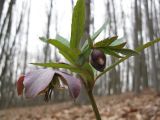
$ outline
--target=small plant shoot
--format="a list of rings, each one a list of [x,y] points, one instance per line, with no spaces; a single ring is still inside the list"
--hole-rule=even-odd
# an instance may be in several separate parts
[[[84,34],[85,20],[85,0],[77,0],[73,13],[72,17],[71,32],[71,36],[70,40],[66,40],[66,39],[59,35],[54,39],[50,39],[41,37],[40,39],[52,45],[58,49],[60,54],[64,56],[68,63],[59,63],[55,62],[45,63],[31,63],[37,66],[47,67],[44,69],[39,69],[31,71],[20,77],[17,82],[17,87],[18,95],[22,95],[24,90],[24,95],[28,98],[33,98],[40,94],[44,94],[45,101],[51,100],[52,92],[56,89],[64,89],[68,88],[70,95],[74,100],[78,97],[81,89],[81,84],[83,84],[90,99],[91,104],[97,120],[102,120],[98,110],[92,91],[95,83],[100,77],[113,68],[130,57],[138,54],[146,48],[151,46],[160,41],[160,39],[156,39],[152,41],[140,46],[134,50],[129,49],[125,48],[126,42],[122,42],[117,36],[115,36],[98,41],[100,42],[95,42],[95,40],[98,36],[105,28],[107,21],[92,35],[88,37],[85,41],[83,45],[80,45],[80,43]],[[106,66],[106,55],[114,56],[119,59],[116,62],[109,66]],[[66,69],[77,75],[76,77],[71,74],[67,73],[62,70],[58,70],[60,68]],[[98,71],[98,74],[95,74],[94,70]]]

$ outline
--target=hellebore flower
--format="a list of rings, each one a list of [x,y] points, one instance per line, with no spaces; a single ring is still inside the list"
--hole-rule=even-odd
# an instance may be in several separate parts
[[[25,93],[26,98],[33,98],[38,95],[42,93],[45,93],[45,99],[47,102],[50,98],[51,100],[51,95],[54,89],[58,87],[59,88],[65,88],[63,87],[67,85],[70,93],[73,98],[76,99],[78,96],[79,95],[81,86],[80,79],[76,78],[71,75],[67,73],[56,70],[50,69],[37,69],[39,70],[34,70],[30,72],[26,73],[28,74],[23,75],[18,79],[17,84],[17,89],[18,95],[22,95],[23,91],[24,88],[25,92],[24,95]]]

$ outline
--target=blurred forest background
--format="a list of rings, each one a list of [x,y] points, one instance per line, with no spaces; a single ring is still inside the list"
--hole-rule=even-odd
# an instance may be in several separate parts
[[[44,103],[41,96],[35,100],[29,101],[17,96],[16,87],[16,81],[21,74],[25,73],[31,69],[36,69],[36,67],[28,63],[36,62],[65,61],[53,47],[38,40],[38,37],[43,36],[49,38],[54,38],[59,34],[69,39],[70,35],[70,31],[72,11],[77,0],[40,0],[42,1],[34,0],[0,0],[0,108],[6,108],[12,106],[36,105]],[[140,45],[156,38],[160,37],[160,0],[86,0],[86,23],[85,32],[91,35],[107,20],[111,22],[107,25],[106,29],[97,40],[100,40],[106,37],[117,35],[127,41],[127,47],[133,49]],[[149,88],[154,88],[157,93],[160,93],[160,43],[158,43],[144,51],[138,56],[133,57],[122,63],[97,81],[94,91],[94,95],[107,96],[113,94],[120,94],[127,91],[132,91],[138,94],[141,90]],[[66,101],[70,98],[67,91],[62,92],[54,91],[52,102]],[[107,57],[107,67],[118,59],[108,56]],[[83,89],[79,99],[80,102],[85,103],[86,100],[83,94]]]

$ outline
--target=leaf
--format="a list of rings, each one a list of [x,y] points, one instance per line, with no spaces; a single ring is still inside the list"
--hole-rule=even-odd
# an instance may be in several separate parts
[[[114,63],[108,67],[96,77],[96,79],[100,78],[100,77],[110,70],[114,68],[115,66],[119,65],[119,64],[127,59],[133,55],[131,54],[129,55],[128,55]],[[151,41],[146,43],[146,44],[140,46],[135,49],[136,52],[140,52],[146,48],[147,48],[153,45],[158,42],[160,42],[160,38],[158,38],[156,39]]]
[[[93,43],[89,35],[88,41],[89,47],[92,48],[93,47]]]
[[[78,53],[76,53],[70,48],[66,46],[60,42],[56,40],[51,39],[47,41],[49,42],[48,43],[52,44],[53,45],[57,48],[58,48],[60,52],[65,53],[66,53],[67,57],[65,56],[64,56],[68,61],[68,58],[72,59],[72,61],[76,61],[80,52],[81,51],[75,51]]]
[[[47,43],[48,39],[44,37],[39,37],[39,39],[43,42]]]
[[[151,41],[145,44],[140,46],[135,49],[137,52],[140,52],[146,48],[151,46],[158,42],[160,42],[160,38],[158,38],[156,39]]]
[[[60,51],[58,52],[62,55],[64,55],[62,56],[72,64],[75,65],[75,60],[69,56],[66,52]]]
[[[124,43],[124,38],[120,38],[118,39],[113,42],[112,42],[110,46],[116,46],[121,44]]]
[[[119,37],[117,36],[113,36],[115,37],[107,38],[94,44],[94,47],[97,47],[95,48],[100,47],[104,47],[108,46]]]
[[[84,65],[85,62],[89,60],[89,56],[91,52],[91,49],[89,48],[87,49],[86,49],[83,51],[82,52],[79,56],[78,61],[77,59],[77,64],[81,66]]]
[[[91,37],[92,42],[94,42],[94,41],[99,35],[106,27],[106,26],[109,22],[109,20],[107,21],[94,33]],[[82,50],[86,49],[88,45],[88,41],[85,41],[84,46],[83,44]]]
[[[49,67],[56,68],[63,68],[68,69],[73,72],[81,72],[80,69],[77,68],[65,63],[56,63],[50,62],[52,63],[30,63],[37,66]]]
[[[115,52],[107,48],[100,48],[104,53],[118,58],[123,58],[123,56],[121,56]]]
[[[68,40],[58,34],[56,36],[56,40],[62,43],[68,47],[70,47],[70,44]]]
[[[96,38],[97,38],[102,31],[106,28],[106,26],[109,22],[109,20],[107,21],[94,33],[91,38],[93,42]]]
[[[115,48],[119,49],[123,48],[126,44],[128,42],[124,42],[118,45],[112,46],[110,45],[111,48]]]
[[[132,54],[133,55],[137,55],[139,53],[133,50],[124,48],[120,49],[116,48],[108,47],[107,48],[115,52],[120,53],[124,55],[128,55]]]
[[[79,47],[80,41],[82,37],[84,32],[85,18],[85,1],[83,0],[78,0],[76,6],[74,7],[72,19],[71,32],[70,47],[73,48],[77,48]]]

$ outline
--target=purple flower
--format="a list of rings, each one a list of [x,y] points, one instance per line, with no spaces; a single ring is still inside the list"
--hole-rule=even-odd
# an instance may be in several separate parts
[[[76,78],[71,75],[64,72],[58,71],[59,70],[47,69],[37,69],[39,70],[34,70],[30,72],[26,73],[28,74],[23,75],[18,79],[17,84],[17,89],[18,95],[22,95],[23,91],[24,88],[25,92],[26,93],[24,93],[27,98],[33,98],[38,95],[42,93],[45,93],[45,100],[47,100],[48,101],[51,97],[52,91],[56,88],[64,88],[66,87],[63,87],[67,85],[70,93],[71,95],[74,99],[77,98],[80,92],[81,85],[80,80],[81,79]]]

